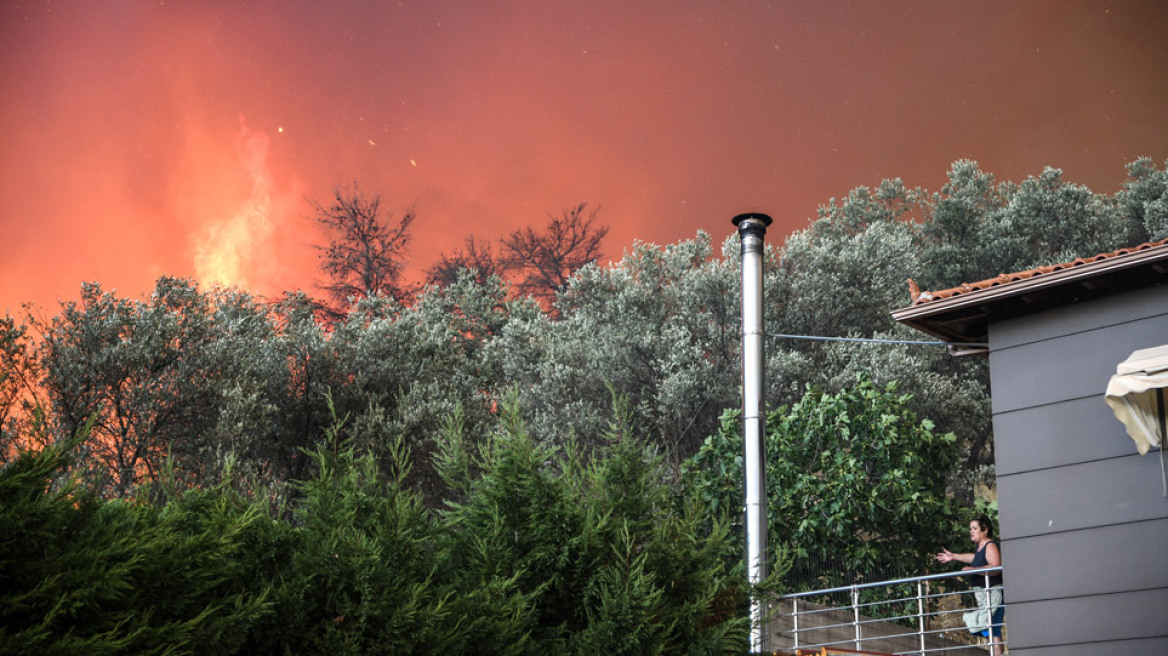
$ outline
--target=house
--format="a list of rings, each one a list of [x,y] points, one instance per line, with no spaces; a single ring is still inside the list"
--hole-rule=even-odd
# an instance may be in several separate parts
[[[1011,274],[942,291],[920,291],[912,284],[913,305],[893,312],[894,319],[970,352],[969,344],[986,344],[989,361],[1009,652],[1014,656],[1073,656],[1091,654],[1168,654],[1168,504],[1161,437],[1158,446],[1143,456],[1103,397],[1118,366],[1138,351],[1168,344],[1168,239],[1062,264]]]

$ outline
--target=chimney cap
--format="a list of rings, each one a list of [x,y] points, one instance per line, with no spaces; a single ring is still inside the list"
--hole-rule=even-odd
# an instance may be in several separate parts
[[[752,222],[757,221],[762,223],[764,227],[771,225],[773,219],[769,215],[762,213],[744,213],[733,217],[732,222],[735,226],[740,226],[744,222]]]

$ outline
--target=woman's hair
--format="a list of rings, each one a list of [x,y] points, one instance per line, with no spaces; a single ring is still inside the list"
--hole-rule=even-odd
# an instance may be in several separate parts
[[[989,518],[984,514],[976,517],[973,521],[977,522],[982,532],[984,532],[988,538],[994,538],[994,531],[993,526]]]

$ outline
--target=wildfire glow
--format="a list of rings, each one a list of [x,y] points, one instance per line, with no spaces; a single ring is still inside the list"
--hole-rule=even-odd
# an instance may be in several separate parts
[[[1049,165],[1064,168],[1065,178],[1109,194],[1122,185],[1125,164],[1141,156],[1168,160],[1168,85],[1163,84],[1168,3],[1118,3],[1103,10],[1092,0],[1066,0],[1053,15],[1046,5],[993,0],[982,3],[935,3],[926,11],[888,13],[880,4],[802,3],[674,3],[665,17],[656,3],[508,0],[505,11],[490,3],[307,3],[0,3],[0,316],[30,301],[53,312],[58,299],[75,298],[82,281],[97,281],[130,297],[147,292],[160,275],[194,276],[272,294],[295,289],[313,290],[320,277],[312,246],[320,242],[306,200],[325,201],[336,187],[357,182],[395,212],[417,210],[406,273],[414,276],[472,235],[486,242],[583,201],[603,208],[599,219],[612,227],[603,252],[615,258],[636,239],[665,244],[692,237],[699,228],[720,239],[733,233],[730,216],[763,210],[776,218],[772,239],[806,226],[820,204],[891,176],[936,191],[952,161],[970,157],[1002,179],[1019,181]]]

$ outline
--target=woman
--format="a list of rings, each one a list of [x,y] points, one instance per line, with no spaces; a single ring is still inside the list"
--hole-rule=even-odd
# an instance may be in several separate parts
[[[981,589],[977,591],[979,610],[966,614],[966,622],[972,632],[985,634],[987,626],[990,634],[991,652],[993,656],[1000,656],[1001,632],[1004,619],[1004,607],[1002,603],[1001,573],[997,572],[989,576],[988,589]],[[945,548],[936,555],[936,560],[942,563],[956,561],[967,564],[962,569],[968,571],[1001,566],[1001,557],[998,545],[993,539],[993,527],[988,517],[981,515],[969,523],[969,535],[976,548],[974,553],[952,553]],[[986,578],[983,574],[975,577],[978,585],[985,585]]]

